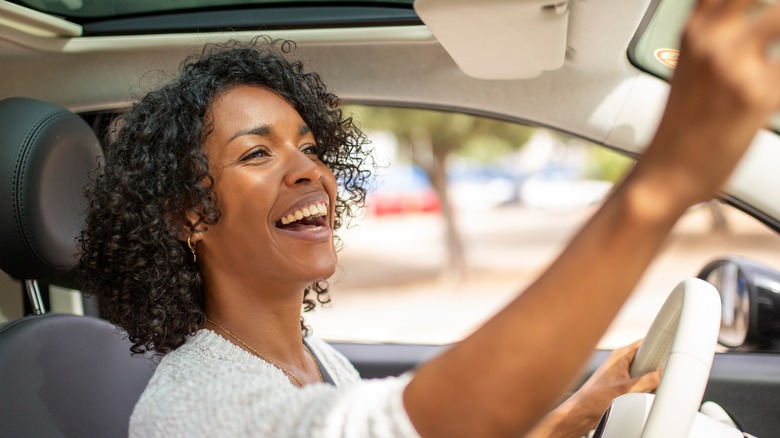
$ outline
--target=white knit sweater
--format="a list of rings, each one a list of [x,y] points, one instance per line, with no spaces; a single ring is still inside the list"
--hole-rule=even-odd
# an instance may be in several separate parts
[[[202,329],[176,350],[164,356],[133,412],[130,423],[130,437],[353,437],[357,438],[418,437],[403,407],[402,393],[411,376],[363,381],[347,359],[323,341],[313,337],[306,338],[308,343],[338,386],[314,383],[301,388],[294,386],[279,369],[236,346],[213,331]]]

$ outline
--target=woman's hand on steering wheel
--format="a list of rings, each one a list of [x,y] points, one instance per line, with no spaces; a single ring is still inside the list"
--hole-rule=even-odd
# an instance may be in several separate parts
[[[661,371],[653,371],[636,378],[629,377],[629,369],[642,340],[621,348],[614,350],[605,361],[577,391],[542,420],[528,436],[533,437],[562,437],[583,436],[595,427],[604,411],[613,399],[623,394],[633,392],[650,392],[656,389],[660,381]]]

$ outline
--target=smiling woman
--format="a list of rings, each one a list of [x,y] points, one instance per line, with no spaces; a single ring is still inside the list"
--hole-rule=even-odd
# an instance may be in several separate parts
[[[204,61],[187,63],[180,79],[147,96],[123,117],[105,150],[105,165],[92,190],[92,207],[83,241],[81,269],[88,290],[101,292],[100,310],[126,330],[137,354],[151,349],[161,355],[178,347],[203,321],[202,281],[199,266],[193,263],[186,240],[195,245],[209,226],[216,225],[224,208],[237,209],[267,200],[262,190],[249,198],[236,199],[232,189],[230,175],[269,167],[273,150],[258,139],[270,140],[270,130],[252,112],[252,99],[242,98],[242,92],[222,96],[223,92],[240,84],[267,98],[294,116],[291,134],[299,144],[302,162],[319,163],[318,170],[339,180],[344,190],[336,200],[331,186],[329,195],[301,201],[327,205],[331,229],[338,229],[352,212],[348,205],[361,203],[365,195],[363,184],[367,175],[361,168],[365,138],[336,107],[336,97],[326,91],[315,75],[302,72],[300,64],[289,64],[280,54],[291,47],[282,41],[256,50],[235,44],[205,52]],[[307,292],[315,292],[316,301],[327,302],[327,285],[323,282],[309,282],[303,300],[308,309],[316,304]],[[294,214],[299,204],[274,207],[277,217],[262,216],[275,222],[285,215]],[[244,110],[229,117],[212,109],[217,104]],[[270,241],[257,234],[245,237],[245,244]],[[228,172],[223,183],[215,184],[225,166]],[[261,232],[256,228],[239,227],[250,234]],[[211,251],[213,247],[204,243],[197,251]],[[162,249],[163,257],[148,257]],[[227,226],[211,230],[215,234]],[[222,222],[233,220],[229,214]],[[222,121],[232,122],[224,128]],[[134,292],[144,290],[143,297]],[[296,102],[294,110],[288,102]]]
[[[631,377],[627,371],[639,344],[617,350],[581,389],[551,412],[685,209],[713,195],[722,187],[755,134],[779,103],[778,66],[762,63],[764,51],[744,53],[737,42],[749,41],[762,48],[778,35],[780,8],[762,16],[764,26],[750,27],[740,20],[749,4],[708,0],[700,2],[685,37],[682,58],[665,117],[642,159],[542,276],[473,334],[418,369],[402,376],[363,382],[345,357],[301,328],[301,311],[314,303],[307,293],[313,289],[322,303],[337,262],[333,234],[365,196],[365,137],[339,109],[339,100],[325,89],[318,76],[285,59],[274,44],[255,47],[236,44],[207,49],[201,56],[187,60],[178,79],[146,95],[129,110],[106,146],[105,163],[89,193],[90,210],[82,241],[81,271],[86,290],[97,294],[102,312],[128,332],[135,352],[153,351],[164,357],[131,416],[131,436],[341,436],[364,437],[417,436],[579,436],[593,426],[608,402],[621,393],[652,390],[658,383],[659,371]],[[714,62],[738,53],[752,70]],[[533,357],[516,354],[533,350]]]
[[[337,267],[334,233],[363,201],[367,177],[366,138],[338,108],[336,97],[326,91],[316,76],[285,60],[279,48],[289,47],[283,42],[255,46],[235,44],[210,48],[184,65],[181,78],[147,95],[121,118],[105,147],[105,163],[89,193],[91,209],[82,238],[81,274],[87,291],[96,292],[101,312],[127,332],[137,354],[151,351],[164,357],[131,419],[131,435],[152,436],[184,431],[181,421],[199,432],[239,434],[248,425],[232,416],[243,411],[265,413],[251,423],[253,432],[284,436],[311,435],[345,422],[354,424],[339,430],[339,435],[368,436],[416,436],[401,399],[411,375],[356,385],[360,378],[350,363],[326,344],[311,336],[301,318],[301,309],[310,310],[316,301],[306,295],[312,290],[320,303],[328,302],[328,279]],[[651,390],[658,378],[654,372],[641,379],[629,379],[625,370],[636,346],[615,353],[618,373],[605,373],[541,424],[579,432],[593,426],[606,401],[624,390]],[[284,421],[272,413],[291,404],[312,416],[309,424]],[[360,415],[353,409],[370,398],[377,406]],[[185,374],[190,386],[175,383]],[[201,424],[199,418],[211,418],[210,425]],[[370,430],[376,422],[384,424],[379,430]]]
[[[335,177],[326,164],[320,160],[314,136],[296,110],[276,92],[255,86],[240,85],[230,88],[215,99],[207,117],[213,127],[204,144],[214,182],[214,191],[221,213],[219,222],[197,229],[198,217],[191,209],[188,223],[182,230],[180,241],[191,235],[201,259],[200,268],[204,280],[205,308],[213,321],[265,321],[285,329],[257,335],[247,341],[276,357],[292,362],[285,349],[268,343],[269,337],[280,341],[296,331],[284,327],[291,322],[298,324],[300,291],[332,275],[337,263],[332,233],[337,190]],[[287,308],[293,315],[279,315],[279,309],[267,303],[287,300],[291,298],[296,305]],[[300,366],[298,376],[304,375],[307,382],[317,381],[317,373],[313,367]],[[283,226],[276,226],[289,217],[295,220]],[[298,334],[280,345],[286,346],[298,338]],[[255,284],[262,278],[262,286]]]

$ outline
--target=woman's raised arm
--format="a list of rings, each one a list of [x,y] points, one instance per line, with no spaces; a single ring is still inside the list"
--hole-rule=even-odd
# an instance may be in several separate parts
[[[477,332],[418,370],[404,393],[404,404],[414,425],[423,436],[518,436],[526,432],[553,407],[578,373],[663,242],[670,229],[689,206],[711,197],[722,187],[754,137],[780,103],[780,67],[768,48],[780,35],[780,6],[761,6],[765,3],[749,0],[699,0],[688,22],[681,43],[681,55],[663,119],[643,158],[545,273],[531,286]]]

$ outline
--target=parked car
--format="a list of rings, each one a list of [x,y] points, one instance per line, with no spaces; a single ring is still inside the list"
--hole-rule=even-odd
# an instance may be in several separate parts
[[[527,205],[537,208],[569,209],[574,207],[597,204],[604,199],[608,192],[612,189],[613,185],[610,181],[596,180],[585,178],[575,169],[569,169],[561,167],[550,167],[528,178],[523,185],[521,191],[521,199]]]
[[[448,181],[450,197],[454,204],[456,209],[463,210],[474,210],[483,211],[517,203],[520,201],[518,192],[527,175],[512,174],[490,166],[476,166],[457,168],[450,172]]]
[[[96,144],[62,154],[55,148],[29,158],[15,146],[30,139],[18,133],[28,109],[63,120],[79,139],[102,136],[112,117],[167,77],[189,53],[197,53],[204,43],[233,39],[248,40],[261,34],[294,40],[299,47],[291,54],[319,74],[345,102],[434,109],[485,116],[552,129],[633,157],[640,155],[653,134],[665,104],[681,25],[692,4],[688,0],[628,0],[529,2],[539,7],[512,9],[513,1],[451,2],[449,15],[415,8],[413,0],[310,2],[205,0],[188,2],[161,0],[156,2],[67,0],[0,0],[0,212],[0,319],[0,436],[118,436],[126,432],[129,412],[153,370],[153,361],[129,355],[129,345],[96,313],[89,297],[82,297],[74,280],[64,273],[73,263],[78,217],[80,175],[68,174],[72,168],[87,174],[96,164],[73,165],[74,153],[88,153]],[[704,399],[718,402],[743,430],[758,436],[775,436],[780,428],[780,355],[771,341],[730,346],[715,356]],[[780,171],[780,124],[763,130],[721,196],[723,203],[745,212],[755,224],[777,233],[780,229]],[[401,374],[442,351],[447,345],[341,342],[334,342],[366,378]],[[687,272],[653,272],[654,276],[669,275],[674,282],[699,275],[698,269]],[[599,350],[583,376],[591,372],[609,352]],[[696,263],[701,266],[724,255],[715,252]],[[460,45],[451,38],[468,32],[468,45]],[[434,201],[426,198],[423,209],[436,209]],[[516,31],[512,38],[501,32],[508,27]],[[58,311],[37,316],[41,307]],[[475,21],[477,11],[487,22]],[[770,270],[780,267],[764,260]]]
[[[366,209],[369,214],[380,216],[413,213],[426,213],[439,212],[441,208],[440,201],[423,170],[416,166],[406,165],[396,165],[379,173],[375,178],[376,186],[368,195],[366,203]]]

